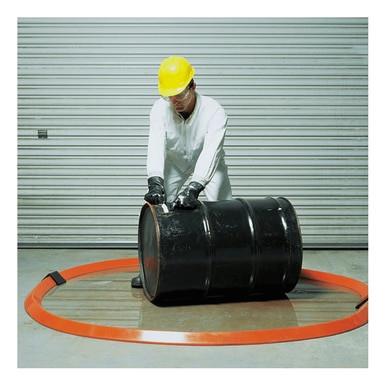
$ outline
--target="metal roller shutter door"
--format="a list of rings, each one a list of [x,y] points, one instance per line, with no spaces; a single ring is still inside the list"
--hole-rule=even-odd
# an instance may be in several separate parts
[[[198,90],[217,99],[226,109],[229,119],[225,150],[235,197],[285,196],[293,202],[299,215],[305,247],[363,247],[367,245],[367,18],[192,18],[186,19],[122,18],[21,18],[18,22],[18,91],[19,242],[21,246],[74,247],[135,246],[137,242],[137,221],[146,185],[145,166],[149,109],[157,96],[156,79],[158,64],[166,55],[175,54],[187,56],[196,67]],[[47,130],[47,138],[38,138],[38,131]]]

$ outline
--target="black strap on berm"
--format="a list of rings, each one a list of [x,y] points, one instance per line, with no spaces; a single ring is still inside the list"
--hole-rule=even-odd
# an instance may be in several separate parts
[[[66,283],[66,281],[63,277],[57,270],[46,275],[43,279],[43,280],[48,277],[50,277],[55,281],[56,285],[61,285],[65,283]]]
[[[368,302],[368,297],[364,298],[361,302],[357,304],[355,308],[358,309],[364,305],[364,304]]]

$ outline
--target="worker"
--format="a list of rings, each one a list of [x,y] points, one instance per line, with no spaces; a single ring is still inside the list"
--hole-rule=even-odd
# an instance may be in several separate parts
[[[203,191],[208,201],[225,200],[232,200],[232,193],[226,164],[224,158],[223,144],[227,123],[227,116],[221,105],[212,98],[199,94],[196,90],[196,84],[194,80],[195,70],[186,58],[179,56],[169,56],[161,62],[158,73],[158,90],[161,97],[153,104],[150,114],[150,127],[147,156],[148,191],[143,198],[150,204],[168,204],[172,210],[179,209],[191,210],[197,207],[199,194]],[[135,288],[142,288],[142,281],[140,275],[133,278],[131,284]],[[191,176],[190,182],[184,190],[180,190]]]

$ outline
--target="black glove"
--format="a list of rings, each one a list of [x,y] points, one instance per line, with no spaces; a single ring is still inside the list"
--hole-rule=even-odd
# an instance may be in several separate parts
[[[145,201],[146,201],[151,204],[162,204],[166,202],[166,198],[164,186],[164,181],[161,177],[153,176],[155,177],[150,177],[148,180],[148,191],[145,195],[144,197]]]
[[[186,189],[179,194],[173,203],[173,208],[177,207],[178,208],[194,209],[197,207],[198,203],[198,197],[201,191],[204,190],[204,186],[197,182],[193,181],[186,187]]]

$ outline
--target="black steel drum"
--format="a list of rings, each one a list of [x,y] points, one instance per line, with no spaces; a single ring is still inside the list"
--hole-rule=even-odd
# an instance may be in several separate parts
[[[268,197],[263,199],[239,199],[209,202],[201,202],[195,210],[178,209],[171,211],[164,205],[151,205],[146,203],[142,208],[139,221],[139,254],[144,291],[148,299],[155,304],[165,304],[177,302],[205,302],[211,299],[223,300],[246,297],[256,294],[283,294],[292,290],[298,281],[302,263],[302,244],[300,228],[294,208],[285,197],[274,198]]]

